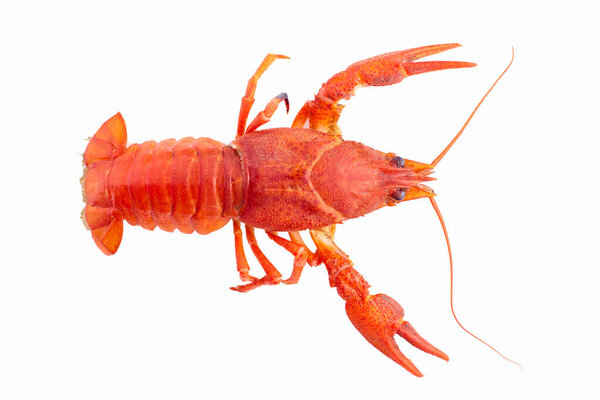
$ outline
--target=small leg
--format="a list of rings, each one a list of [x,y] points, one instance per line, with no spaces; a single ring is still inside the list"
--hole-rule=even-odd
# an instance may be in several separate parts
[[[245,131],[247,119],[251,108],[254,102],[254,96],[258,80],[271,64],[277,59],[290,59],[287,56],[275,54],[268,54],[258,68],[253,76],[249,79],[245,95],[242,99],[238,120],[237,134],[235,138],[242,136]]]
[[[310,266],[314,267],[319,265],[323,262],[319,259],[317,252],[314,252],[310,251],[304,242],[299,232],[297,232],[291,231],[293,232],[289,232],[290,239],[295,243],[297,243],[303,246],[308,255],[308,262]]]
[[[281,274],[263,253],[261,249],[258,247],[258,243],[254,234],[254,229],[246,224],[246,238],[254,255],[265,272],[265,276],[259,279],[254,278],[252,282],[243,285],[239,285],[229,289],[244,293],[265,285],[277,285],[281,283]]]
[[[259,280],[248,273],[250,269],[246,258],[243,246],[243,234],[241,230],[240,222],[234,220],[233,225],[235,244],[236,265],[239,273],[240,279],[244,282],[254,282]]]
[[[279,103],[284,100],[286,107],[286,112],[289,112],[289,102],[288,97],[286,93],[282,93],[272,99],[267,105],[264,110],[260,112],[248,126],[246,130],[246,133],[252,132],[256,130],[261,126],[269,122],[272,116],[278,107]]]
[[[255,256],[264,270],[269,283],[270,284],[279,284],[281,280],[282,276],[281,274],[267,258],[262,252],[258,245],[254,232],[254,228],[246,225],[246,232],[247,240]]]
[[[249,274],[249,267],[243,247],[243,236],[239,222],[234,220],[233,224],[235,243],[236,265],[241,279],[244,283],[250,281],[250,283],[236,286],[229,289],[240,292],[247,292],[263,285],[267,283],[265,277],[259,279]]]
[[[246,224],[246,238],[255,256],[264,270],[266,275],[262,278],[256,280],[250,283],[244,285],[240,285],[230,289],[241,292],[247,292],[263,285],[276,285],[282,282],[282,275],[267,258],[262,252],[259,247],[254,233],[254,229]]]
[[[283,238],[277,235],[276,233],[267,231],[267,235],[271,239],[291,253],[294,257],[293,269],[291,275],[288,279],[284,280],[283,283],[288,284],[297,284],[302,273],[304,265],[307,263],[308,255],[307,250],[305,246]]]
[[[289,232],[291,240],[296,243],[300,244],[304,246],[308,254],[308,264],[312,267],[318,266],[323,263],[320,253],[318,247],[314,253],[307,247],[299,233],[300,232]],[[322,229],[327,231],[329,236],[333,241],[335,237],[336,225],[337,224],[333,224],[329,226]]]

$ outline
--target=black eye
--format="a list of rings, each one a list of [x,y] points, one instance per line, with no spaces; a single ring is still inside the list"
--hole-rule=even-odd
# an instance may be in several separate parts
[[[397,201],[401,201],[405,198],[406,190],[404,189],[399,189],[396,189],[391,195],[392,198]]]
[[[392,164],[399,168],[403,168],[405,166],[405,162],[403,158],[401,157],[395,156],[391,161]]]

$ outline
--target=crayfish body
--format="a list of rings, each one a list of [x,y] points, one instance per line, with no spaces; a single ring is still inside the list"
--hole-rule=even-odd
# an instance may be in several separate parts
[[[82,179],[85,207],[82,217],[98,247],[107,255],[115,254],[120,244],[123,232],[123,221],[149,229],[179,230],[185,233],[207,234],[223,227],[232,219],[237,269],[244,284],[231,288],[242,293],[264,285],[297,284],[305,264],[326,266],[330,284],[346,302],[346,312],[353,324],[372,345],[416,376],[423,375],[400,351],[394,339],[396,333],[419,349],[445,360],[447,356],[420,336],[404,318],[403,308],[388,295],[368,293],[369,284],[353,267],[351,260],[334,242],[335,224],[370,213],[382,207],[426,197],[435,205],[432,190],[423,183],[434,179],[429,176],[440,157],[430,164],[404,159],[392,153],[381,152],[357,142],[343,140],[337,122],[343,107],[339,102],[350,98],[357,87],[392,85],[411,75],[446,69],[473,67],[473,63],[454,61],[415,61],[421,58],[457,47],[459,44],[443,44],[385,54],[355,63],[326,82],[312,101],[305,102],[290,128],[256,129],[268,122],[282,100],[289,107],[287,96],[283,93],[273,98],[246,128],[258,79],[275,60],[286,56],[269,54],[249,81],[241,106],[236,139],[227,145],[208,138],[154,141],[128,145],[124,120],[119,113],[103,124],[89,143],[84,154],[85,171]],[[270,238],[290,252],[294,257],[292,274],[286,280],[260,249],[254,234],[255,229],[264,229]],[[266,274],[261,278],[252,277],[244,251],[242,224],[250,247]],[[308,229],[318,251],[313,252],[304,243],[299,232]],[[288,232],[289,239],[279,236],[278,232]]]

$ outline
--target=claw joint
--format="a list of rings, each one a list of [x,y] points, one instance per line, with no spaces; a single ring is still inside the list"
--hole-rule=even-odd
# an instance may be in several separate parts
[[[386,294],[368,295],[365,299],[357,299],[349,300],[346,304],[346,312],[351,322],[366,340],[391,359],[416,376],[423,376],[417,368],[399,349],[394,339],[396,333],[412,345],[423,351],[447,361],[448,356],[421,337],[416,331],[411,324],[403,320],[404,311],[400,304]]]

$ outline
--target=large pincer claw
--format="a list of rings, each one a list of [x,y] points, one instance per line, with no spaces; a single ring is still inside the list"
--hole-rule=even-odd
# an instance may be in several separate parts
[[[392,298],[384,294],[368,295],[365,299],[353,299],[346,302],[346,312],[352,323],[358,330],[370,343],[387,356],[413,374],[419,377],[423,376],[413,363],[400,351],[393,337],[396,333],[414,346],[423,351],[447,361],[449,360],[448,356],[421,337],[416,331],[411,324],[403,320],[404,311],[400,304]]]

